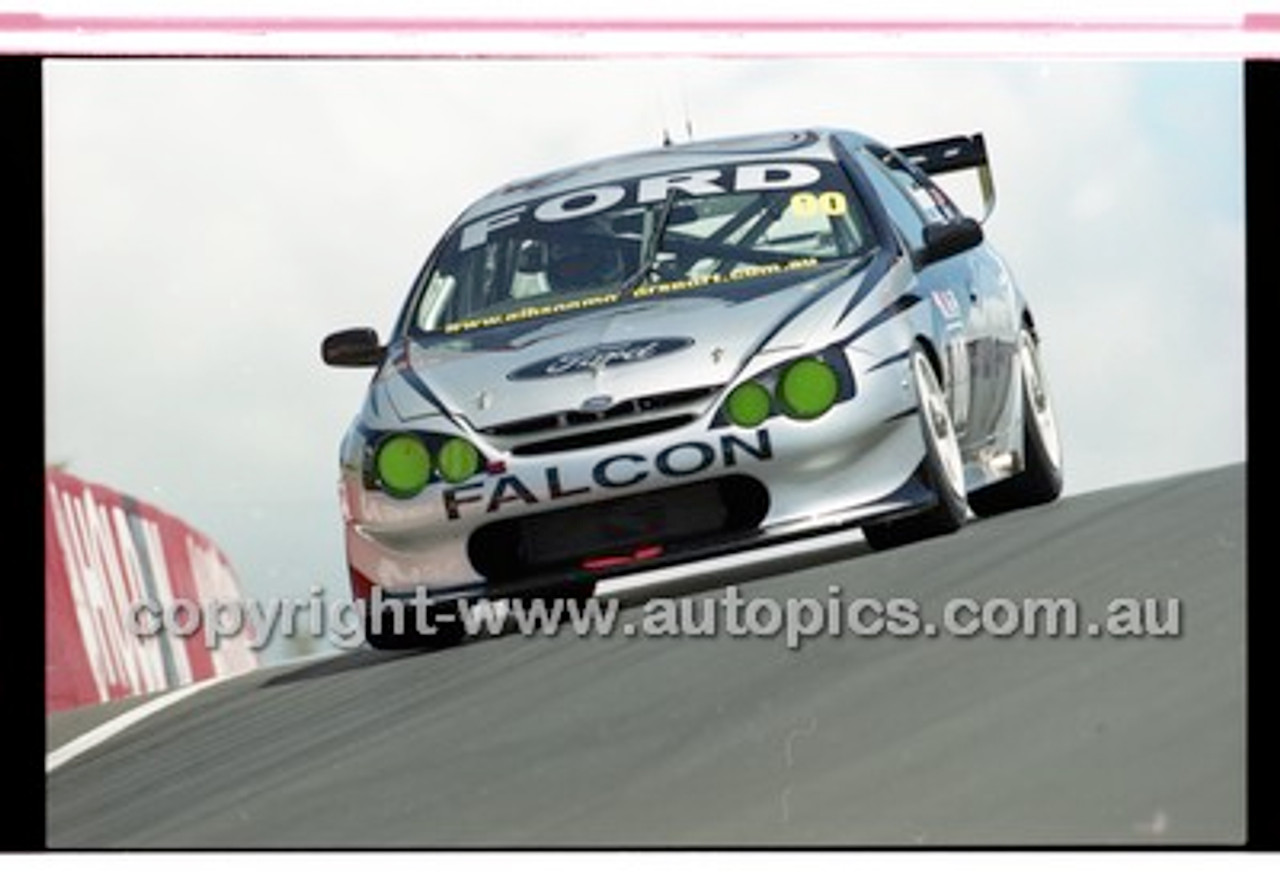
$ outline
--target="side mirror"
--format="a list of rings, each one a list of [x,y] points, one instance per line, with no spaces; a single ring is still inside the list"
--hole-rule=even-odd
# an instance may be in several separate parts
[[[336,367],[374,367],[381,363],[385,354],[385,348],[381,345],[376,331],[371,328],[355,328],[336,332],[326,336],[322,343],[321,354],[325,364]]]
[[[981,224],[974,219],[965,217],[946,222],[928,224],[923,231],[924,247],[918,254],[918,262],[922,265],[950,257],[977,246],[983,242],[984,236]]]

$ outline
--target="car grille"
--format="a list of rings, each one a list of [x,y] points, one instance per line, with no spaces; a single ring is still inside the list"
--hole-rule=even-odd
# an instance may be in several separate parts
[[[512,453],[519,456],[528,456],[576,450],[628,440],[658,433],[682,426],[696,419],[693,414],[646,420],[620,426],[589,430],[558,437],[519,444],[512,449]]]
[[[614,443],[669,430],[685,425],[695,419],[696,414],[692,412],[655,416],[670,411],[687,410],[715,394],[719,387],[713,386],[682,390],[645,396],[620,402],[600,412],[573,410],[521,419],[479,430],[485,435],[514,441],[509,449],[513,455],[526,456],[566,451]]]
[[[752,477],[733,475],[681,486],[488,524],[477,529],[468,540],[468,554],[475,569],[496,585],[546,573],[582,568],[591,558],[609,554],[630,554],[645,548],[660,548],[664,556],[755,530],[768,512],[769,500],[766,488]]]

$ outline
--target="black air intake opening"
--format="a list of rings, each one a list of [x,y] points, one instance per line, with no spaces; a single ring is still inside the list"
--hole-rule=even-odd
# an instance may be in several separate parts
[[[731,476],[488,524],[475,531],[468,541],[468,554],[475,569],[495,584],[516,581],[535,575],[578,569],[584,560],[602,555],[625,554],[651,547],[661,547],[664,556],[728,540],[757,529],[769,510],[768,490],[755,479],[741,475]]]

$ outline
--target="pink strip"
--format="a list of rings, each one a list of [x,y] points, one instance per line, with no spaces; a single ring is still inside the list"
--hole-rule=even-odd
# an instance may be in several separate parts
[[[1216,32],[1277,30],[1280,26],[1280,14],[1249,14],[1241,21],[1067,21],[1039,20],[1016,21],[944,20],[792,20],[702,19],[679,20],[613,19],[388,18],[216,17],[169,17],[145,18],[125,16],[54,17],[28,13],[0,13],[0,30],[33,32],[92,31],[160,32],[179,31],[239,31],[283,33],[402,32],[590,32],[617,33],[640,32],[777,32],[792,33],[815,32],[1002,32],[1145,33]]]

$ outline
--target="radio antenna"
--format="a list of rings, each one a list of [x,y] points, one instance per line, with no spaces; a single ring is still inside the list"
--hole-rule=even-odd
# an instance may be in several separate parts
[[[694,130],[689,101],[682,78],[670,77],[665,85],[657,90],[657,97],[662,124],[661,133],[661,144],[664,148],[673,146],[677,142],[687,142],[693,139]],[[683,135],[678,137],[682,131]]]

